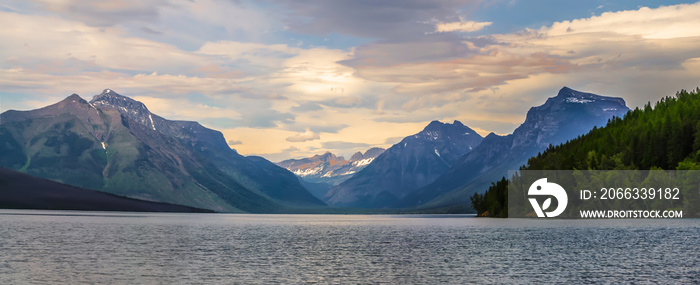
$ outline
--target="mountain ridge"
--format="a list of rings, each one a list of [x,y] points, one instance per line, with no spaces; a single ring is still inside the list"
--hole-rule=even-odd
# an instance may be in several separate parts
[[[629,109],[622,98],[604,96],[574,90],[564,86],[554,97],[550,97],[541,105],[530,108],[523,123],[512,134],[501,136],[491,133],[471,152],[462,157],[443,175],[430,184],[418,190],[411,196],[396,204],[396,207],[436,207],[442,205],[461,203],[469,206],[468,197],[476,191],[484,191],[492,181],[496,181],[506,174],[509,169],[517,169],[531,157],[544,150],[550,145],[557,145],[588,132],[593,128],[605,125],[610,118],[623,116]]]
[[[384,152],[365,168],[346,181],[331,189],[323,199],[330,205],[344,207],[375,208],[381,208],[389,206],[410,193],[413,189],[423,186],[431,182],[447,170],[453,162],[479,144],[482,139],[480,135],[460,122],[455,120],[452,124],[432,121],[421,131],[405,138]]]
[[[0,166],[6,167],[68,184],[136,198],[180,204],[223,211],[276,212],[283,211],[289,207],[324,207],[323,203],[308,192],[293,174],[263,159],[242,156],[228,146],[221,132],[209,129],[196,122],[167,120],[150,112],[145,105],[107,89],[88,102],[75,93],[55,104],[31,111],[8,111],[1,114],[0,137],[0,153],[13,153],[0,159]]]
[[[365,150],[365,153],[359,152],[354,153],[348,161],[343,156],[337,156],[329,151],[319,155],[318,154],[308,158],[292,159],[286,160],[276,163],[279,166],[285,168],[306,181],[314,183],[324,183],[332,185],[336,185],[341,183],[349,178],[355,173],[362,170],[368,165],[378,156],[386,150],[376,147]]]

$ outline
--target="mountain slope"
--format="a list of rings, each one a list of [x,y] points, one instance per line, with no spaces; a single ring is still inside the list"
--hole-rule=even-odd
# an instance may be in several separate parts
[[[486,190],[492,181],[496,181],[506,174],[508,170],[517,169],[531,157],[544,150],[550,145],[557,145],[589,131],[593,128],[605,125],[610,118],[623,116],[629,109],[622,98],[609,97],[586,93],[563,87],[555,97],[549,98],[543,105],[531,108],[528,112],[524,123],[510,135],[500,136],[493,134],[488,135],[481,144],[468,154],[458,160],[449,171],[429,185],[420,189],[397,205],[401,207],[415,207],[421,205],[428,207],[456,204],[469,205],[468,198],[473,192]]]
[[[223,211],[273,212],[282,211],[287,207],[315,207],[324,205],[304,189],[293,174],[269,162],[253,157],[244,157],[229,148],[220,132],[208,129],[195,122],[167,120],[152,113],[141,103],[108,89],[87,102],[75,94],[56,104],[32,111],[8,111],[0,115],[0,154],[11,154],[0,158],[0,166],[9,168],[68,184],[136,198],[180,204]]]
[[[32,176],[8,169],[0,168],[0,208],[7,209],[32,209],[57,210],[117,211],[156,212],[184,212],[203,213],[211,211],[189,207],[134,199],[107,193],[75,187]]]
[[[471,129],[465,126],[459,121],[449,124],[433,121],[420,132],[414,135],[407,137],[384,152],[365,168],[346,181],[331,189],[324,198],[329,205],[348,207],[369,208],[383,208],[393,204],[413,191],[433,181],[446,172],[454,162],[481,142],[482,137]]]
[[[325,183],[333,185],[338,185],[366,167],[368,165],[385,150],[381,148],[371,148],[364,153],[360,152],[354,153],[349,160],[345,160],[343,156],[339,157],[329,152],[311,157],[299,159],[291,159],[276,163],[279,166],[285,168],[300,177],[309,182],[316,183]]]
[[[700,88],[692,92],[682,91],[678,92],[675,97],[665,97],[653,107],[649,103],[642,109],[637,108],[622,118],[616,118],[602,128],[597,128],[564,144],[550,147],[540,154],[529,159],[523,170],[572,170],[576,169],[609,170],[661,169],[672,170],[700,170]],[[654,201],[656,209],[679,208],[684,209],[684,217],[688,216],[695,217],[700,216],[700,195],[696,182],[694,187],[681,187],[681,200],[668,199]],[[507,212],[506,203],[507,195],[492,195],[496,193],[506,191],[508,185],[498,185],[489,188],[490,195],[499,198],[483,199],[484,195],[476,195],[478,201],[476,206],[483,212],[490,209],[488,214],[505,216]]]

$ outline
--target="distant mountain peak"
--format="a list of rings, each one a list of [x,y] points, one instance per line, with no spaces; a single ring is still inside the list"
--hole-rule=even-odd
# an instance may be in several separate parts
[[[111,108],[116,110],[125,116],[144,125],[149,128],[151,128],[155,131],[157,130],[153,115],[144,104],[126,96],[121,95],[110,89],[106,89],[100,94],[94,96],[90,103],[91,104],[103,108]],[[157,115],[155,120],[158,120]]]
[[[480,135],[458,121],[451,124],[438,121],[431,121],[421,132],[406,137],[378,156],[365,168],[349,179],[331,189],[324,197],[325,201],[330,205],[366,208],[376,207],[380,208],[388,206],[411,193],[415,190],[432,182],[447,171],[454,162],[477,146],[483,139]],[[358,165],[365,160],[359,160]]]
[[[341,157],[338,157],[334,154],[329,151],[326,151],[326,152],[320,155],[314,155],[314,158],[318,159],[321,161],[327,162],[330,161],[338,159],[339,160],[345,160]]]
[[[524,123],[513,132],[514,137],[513,146],[536,146],[542,149],[550,144],[558,144],[563,142],[564,138],[572,138],[589,130],[594,125],[604,124],[611,115],[622,116],[629,110],[623,98],[604,96],[575,90],[564,86],[555,97],[550,97],[543,105],[531,108],[528,112]],[[601,123],[590,123],[592,121]]]
[[[74,93],[61,101],[60,100],[59,104],[64,103],[62,104],[76,102],[78,103],[87,104],[87,101],[85,100],[77,94]]]
[[[452,124],[448,123],[443,123],[436,120],[431,122],[420,132],[413,137],[417,138],[422,137],[426,139],[431,141],[439,139],[443,136],[468,135],[476,133],[472,129],[466,126],[460,122],[456,120]]]
[[[54,105],[59,106],[59,108],[87,108],[94,107],[84,99],[77,94],[74,93],[59,102]]]
[[[549,98],[545,104],[552,102],[574,103],[579,104],[585,104],[603,101],[624,106],[626,105],[624,99],[617,97],[613,97],[603,96],[591,93],[578,91],[565,86],[559,90],[557,96]]]
[[[119,110],[123,111],[140,112],[150,112],[144,104],[129,97],[121,95],[114,91],[110,89],[105,89],[101,94],[93,96],[95,97],[89,102],[95,105],[112,107]]]
[[[64,99],[63,101],[69,100],[73,100],[84,99],[78,95],[79,94],[74,93]]]
[[[433,120],[435,121],[431,121],[423,130],[424,131],[428,131],[439,130],[443,128],[446,124],[441,122],[437,120]]]
[[[355,153],[351,156],[350,161],[354,161],[361,160],[363,156],[362,152],[359,152],[359,151]]]
[[[342,156],[338,156],[328,151],[320,155],[318,154],[311,157],[298,159],[291,159],[283,161],[277,163],[278,166],[285,168],[308,181],[309,182],[319,182],[333,184],[337,184],[348,178],[353,174],[361,170],[371,163],[374,159],[383,153],[384,149],[375,147],[368,150],[364,153],[360,152],[353,154],[349,161]]]

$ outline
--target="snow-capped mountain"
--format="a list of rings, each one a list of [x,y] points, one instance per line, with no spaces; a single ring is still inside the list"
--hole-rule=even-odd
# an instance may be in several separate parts
[[[371,148],[364,153],[360,152],[354,153],[348,161],[342,156],[339,157],[329,152],[311,157],[299,159],[291,159],[276,163],[279,166],[287,169],[306,181],[316,183],[324,183],[336,185],[346,180],[356,173],[365,168],[378,156],[385,151],[383,148]]]
[[[546,149],[550,145],[558,145],[588,132],[594,127],[603,127],[612,116],[623,117],[629,110],[622,98],[602,96],[578,91],[564,86],[555,97],[549,97],[543,105],[531,108],[527,113],[525,121],[508,136],[500,136],[492,133],[488,135],[480,145],[454,163],[450,170],[432,183],[418,190],[404,199],[396,206],[412,208],[423,204],[427,207],[435,207],[451,204],[469,205],[468,198],[476,191],[485,191],[491,182],[496,181],[507,175],[507,170],[517,170],[531,157]]]
[[[415,190],[432,182],[449,169],[454,162],[477,146],[483,138],[473,130],[457,121],[452,124],[433,121],[419,133],[406,137],[400,142],[394,145],[378,157],[364,169],[352,177],[329,191],[323,198],[329,205],[368,208],[382,208],[391,205]]]

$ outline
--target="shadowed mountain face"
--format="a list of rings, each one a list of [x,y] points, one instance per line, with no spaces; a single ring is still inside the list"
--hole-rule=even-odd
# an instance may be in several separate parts
[[[278,212],[297,207],[322,207],[324,203],[310,195],[293,174],[259,157],[244,157],[228,147],[221,133],[204,127],[195,122],[167,120],[152,113],[141,103],[108,89],[87,102],[75,93],[57,104],[31,111],[8,111],[0,115],[2,122],[0,129],[0,166],[13,169],[68,184],[130,197],[185,205],[219,211]]]
[[[432,182],[447,171],[460,157],[469,152],[481,142],[482,137],[474,131],[458,121],[448,125],[434,120],[422,131],[414,135],[407,137],[384,152],[365,168],[346,181],[331,189],[324,198],[329,205],[347,207],[370,208],[383,208],[392,205],[415,190]]]
[[[163,212],[181,212],[204,213],[213,211],[177,205],[140,200],[123,197],[112,194],[70,186],[8,169],[0,168],[0,208],[7,209],[27,209],[109,211]]]
[[[421,205],[428,207],[436,207],[454,204],[469,205],[468,197],[475,192],[484,192],[492,181],[496,181],[507,174],[507,170],[516,170],[527,162],[527,159],[543,151],[550,145],[558,145],[588,132],[594,127],[603,127],[612,116],[623,117],[629,110],[622,98],[610,97],[581,92],[565,87],[559,91],[557,96],[549,98],[543,105],[531,108],[527,114],[525,122],[510,135],[504,136],[489,134],[478,147],[455,162],[451,169],[432,183],[418,190],[395,206],[412,208]]]
[[[279,166],[287,169],[306,181],[314,183],[325,183],[333,185],[338,185],[366,167],[368,165],[385,150],[381,148],[371,148],[364,153],[360,152],[353,154],[349,161],[343,157],[339,157],[329,152],[308,158],[296,159],[291,159],[276,163]]]

